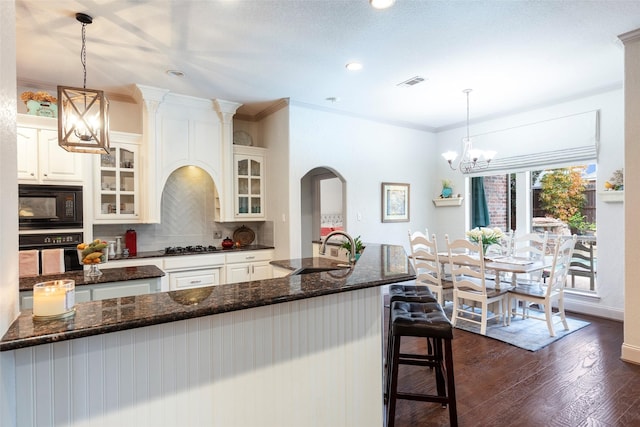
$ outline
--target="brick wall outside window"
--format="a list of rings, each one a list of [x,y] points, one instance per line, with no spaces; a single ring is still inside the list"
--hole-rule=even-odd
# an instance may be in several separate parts
[[[505,231],[509,230],[508,223],[508,175],[502,175],[484,176],[484,183],[485,195],[490,216],[490,227],[497,227]]]

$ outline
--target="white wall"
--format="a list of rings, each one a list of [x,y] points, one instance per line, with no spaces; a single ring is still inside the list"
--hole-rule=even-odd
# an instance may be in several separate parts
[[[0,72],[0,160],[0,193],[3,199],[0,211],[0,336],[4,335],[9,326],[18,314],[18,255],[16,249],[18,245],[17,220],[18,203],[17,190],[17,163],[6,159],[17,159],[16,130],[16,104],[15,5],[15,1],[0,1]],[[4,352],[0,354],[0,426],[16,426],[15,372],[13,355]]]
[[[321,214],[341,214],[343,206],[342,187],[342,181],[338,178],[333,178],[329,179],[324,179],[320,181]]]
[[[344,223],[347,231],[354,236],[360,235],[364,242],[399,244],[407,247],[407,231],[432,227],[431,199],[441,190],[439,180],[434,181],[435,158],[433,153],[435,145],[435,136],[428,132],[404,128],[307,108],[293,104],[290,107],[290,135],[289,204],[292,210],[290,227],[291,259],[300,255],[300,180],[309,171],[317,167],[325,167],[337,171],[345,178],[347,203]],[[410,222],[381,223],[381,182],[410,183]]]
[[[494,120],[474,123],[470,126],[472,135],[482,134],[594,110],[600,110],[600,144],[598,158],[597,190],[603,190],[603,182],[610,178],[613,171],[624,166],[624,95],[621,89],[592,96]],[[598,264],[598,286],[599,298],[570,296],[566,308],[622,320],[624,303],[623,280],[623,258],[619,255],[624,243],[624,220],[623,203],[605,203],[598,198],[597,202]],[[446,233],[455,238],[461,238],[465,231],[465,208],[440,208],[436,214],[437,231],[439,240]],[[460,141],[467,130],[462,127],[437,134],[438,152],[443,152],[449,149],[459,150]],[[460,173],[449,170],[445,161],[441,160],[438,164],[440,175],[454,180],[457,192],[465,186],[465,179]],[[510,156],[518,153],[518,141],[510,141],[510,146],[485,146],[477,148],[498,150],[498,156],[508,151]],[[553,148],[557,150],[562,148],[560,138]],[[530,146],[520,148],[522,153],[530,151]],[[535,126],[531,126],[531,131],[535,133]],[[571,140],[569,133],[566,140]]]
[[[273,224],[274,254],[274,259],[290,259],[291,237],[290,229],[291,215],[288,172],[290,165],[289,142],[289,108],[285,107],[268,116],[260,122],[261,135],[263,146],[268,148],[266,176],[267,183],[266,188],[266,219]]]
[[[640,297],[640,288],[638,287],[636,269],[640,254],[640,241],[637,237],[640,233],[640,224],[637,220],[640,203],[640,194],[638,190],[640,179],[640,170],[637,166],[640,159],[640,122],[637,117],[640,113],[640,100],[638,96],[640,92],[640,29],[619,37],[624,41],[625,49],[625,143],[624,149],[625,167],[625,214],[628,219],[624,229],[624,237],[628,236],[624,243],[625,288],[624,341],[622,348],[622,359],[640,364],[640,311],[637,304]]]

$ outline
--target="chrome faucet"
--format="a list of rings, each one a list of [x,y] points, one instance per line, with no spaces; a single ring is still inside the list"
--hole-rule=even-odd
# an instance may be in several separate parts
[[[323,242],[319,251],[320,255],[324,255],[326,251],[326,245],[328,241],[332,236],[337,235],[341,235],[347,238],[349,241],[351,249],[350,252],[349,263],[352,264],[356,261],[356,245],[354,239],[347,233],[340,230],[336,230],[329,233],[325,238]]]

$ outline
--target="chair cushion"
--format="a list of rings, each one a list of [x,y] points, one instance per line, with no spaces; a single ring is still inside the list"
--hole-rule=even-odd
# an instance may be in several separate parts
[[[546,289],[540,287],[539,284],[527,285],[523,285],[519,284],[508,291],[511,292],[509,293],[527,296],[540,297],[544,297],[545,295]]]
[[[429,337],[447,339],[453,339],[453,327],[439,303],[419,303],[396,301],[391,305],[391,311],[392,333],[400,336]]]
[[[415,281],[411,282],[405,282],[398,284],[393,284],[389,286],[390,303],[401,300],[411,302],[438,302],[429,288],[423,285],[416,285]],[[406,284],[411,283],[413,284]]]

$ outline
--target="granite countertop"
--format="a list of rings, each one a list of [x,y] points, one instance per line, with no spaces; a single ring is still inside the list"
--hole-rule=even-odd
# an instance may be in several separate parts
[[[298,300],[377,286],[414,279],[415,273],[402,246],[378,244],[368,244],[359,261],[351,268],[342,268],[332,271],[300,275],[291,275],[281,278],[214,286],[87,302],[76,304],[75,316],[66,319],[34,322],[31,310],[26,310],[16,319],[0,342],[0,351],[4,351],[43,344],[164,323]],[[304,267],[318,267],[335,266],[339,261],[322,258],[304,258],[300,259],[273,261],[274,265],[294,270]]]
[[[164,271],[153,265],[143,265],[139,266],[116,268],[100,268],[103,274],[94,278],[84,276],[84,271],[77,271],[57,274],[23,277],[19,279],[19,291],[32,291],[35,284],[46,281],[69,279],[74,279],[76,287],[124,281],[161,277],[165,275]]]
[[[139,259],[161,257],[188,256],[219,254],[223,254],[231,252],[235,252],[270,249],[274,249],[274,246],[254,244],[256,245],[248,245],[237,247],[227,248],[219,248],[215,251],[201,252],[175,253],[171,254],[166,254],[164,250],[150,251],[144,251],[138,252],[134,255],[124,256],[120,255],[109,259],[110,261]]]

